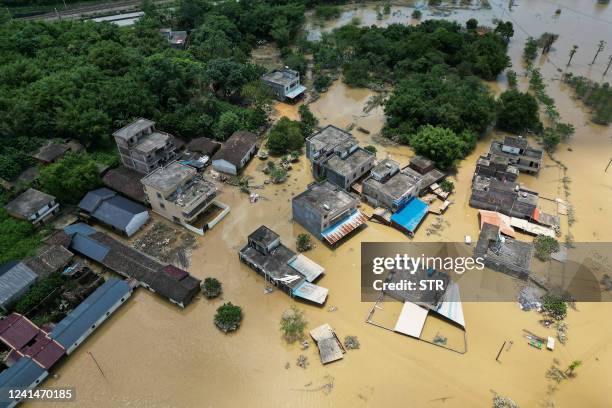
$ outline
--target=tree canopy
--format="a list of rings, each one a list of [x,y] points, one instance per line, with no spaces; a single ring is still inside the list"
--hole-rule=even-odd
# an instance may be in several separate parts
[[[450,129],[428,125],[423,127],[414,135],[410,139],[410,143],[416,153],[427,157],[436,162],[439,167],[443,169],[448,169],[453,167],[457,161],[465,156],[467,152],[472,150],[476,141],[476,137],[468,131],[458,135]]]
[[[531,95],[527,93],[523,93],[517,90],[512,89],[502,93],[498,101],[497,122],[497,127],[510,132],[519,133],[529,130],[539,133],[543,126],[539,118],[539,110],[537,100]]]
[[[287,153],[292,151],[299,150],[303,147],[304,143],[304,136],[303,136],[301,123],[297,121],[293,121],[286,117],[282,117],[270,130],[267,143],[267,147],[272,154],[279,155]]]
[[[44,191],[55,196],[62,203],[76,204],[90,190],[100,187],[102,184],[97,165],[95,161],[87,154],[68,153],[57,162],[41,168],[38,181]]]

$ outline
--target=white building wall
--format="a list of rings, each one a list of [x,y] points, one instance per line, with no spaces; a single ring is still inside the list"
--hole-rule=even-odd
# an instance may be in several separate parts
[[[140,229],[149,219],[149,214],[147,210],[135,216],[126,227],[126,233],[129,238]]]
[[[216,159],[218,160],[213,160],[212,164],[214,169],[217,171],[229,174],[236,175],[238,171],[238,170],[233,164],[228,162],[228,161],[221,159]]]

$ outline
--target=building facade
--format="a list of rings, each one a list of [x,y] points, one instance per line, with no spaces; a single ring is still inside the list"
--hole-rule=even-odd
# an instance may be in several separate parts
[[[146,119],[140,118],[113,133],[123,165],[144,174],[146,174],[167,163],[175,159],[177,156],[175,140],[173,136],[167,133],[156,130],[154,122]]]
[[[384,207],[394,212],[401,208],[410,198],[419,196],[421,177],[420,177],[400,171],[399,164],[391,159],[385,159],[372,169],[369,177],[362,183],[362,198],[369,204],[376,207]]]
[[[238,131],[231,135],[223,145],[214,155],[212,159],[212,165],[215,170],[226,174],[237,175],[246,165],[256,153],[257,149],[257,136],[251,132],[243,131]]]
[[[305,92],[306,88],[301,84],[299,72],[285,67],[286,68],[274,70],[262,76],[262,81],[269,86],[276,98],[282,101],[289,100],[294,100]]]
[[[31,188],[24,192],[5,206],[7,213],[16,218],[29,221],[36,226],[43,224],[52,218],[54,214],[59,213],[59,204],[54,196]]]

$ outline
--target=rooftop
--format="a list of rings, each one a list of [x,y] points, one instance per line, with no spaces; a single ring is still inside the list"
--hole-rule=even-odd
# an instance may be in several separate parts
[[[263,225],[259,227],[259,228],[249,235],[249,240],[253,241],[263,246],[268,246],[281,237],[279,235],[267,227]]]
[[[364,183],[370,184],[391,197],[395,200],[397,200],[413,189],[413,187],[417,186],[421,180],[421,177],[416,177],[415,175],[404,172],[398,172],[386,181],[384,183],[372,178],[367,179]]]
[[[120,165],[119,167],[111,169],[104,174],[102,181],[108,187],[130,198],[139,202],[145,202],[145,195],[142,183],[140,181],[143,176],[134,170]]]
[[[357,144],[357,141],[352,134],[332,125],[328,125],[318,132],[307,138],[311,145],[315,151],[329,151],[344,143]]]
[[[133,148],[144,154],[154,152],[165,147],[170,140],[174,140],[172,136],[168,134],[163,132],[155,131],[149,135]]]
[[[499,238],[499,227],[488,223],[484,223],[481,230],[478,241],[474,250],[474,257],[485,257],[485,264],[494,269],[520,277],[525,277],[529,274],[534,250],[533,244],[516,240],[512,238],[506,237],[501,240]]]
[[[337,211],[345,209],[348,206],[352,206],[357,204],[356,199],[345,191],[327,181],[320,183],[313,183],[303,192],[293,198],[296,201],[302,201],[320,214],[333,213]]]
[[[102,188],[88,192],[79,204],[79,208],[89,213],[95,218],[120,230],[124,230],[136,215],[148,212],[146,207],[121,196],[117,195],[117,193],[107,188]]]
[[[22,262],[12,261],[0,266],[0,304],[6,306],[20,293],[37,279],[38,275]]]
[[[6,205],[5,208],[8,212],[20,215],[25,218],[27,218],[55,199],[55,197],[49,194],[30,188]]]
[[[143,178],[141,179],[142,184],[163,192],[170,193],[177,189],[176,188],[195,176],[197,172],[194,168],[179,163],[175,161],[164,167],[159,168]]]
[[[32,270],[40,276],[47,276],[55,272],[58,272],[62,270],[72,261],[74,254],[64,247],[60,245],[51,244],[47,246],[40,251],[38,255],[25,260],[24,263]]]
[[[371,170],[370,172],[373,178],[380,181],[382,179],[399,171],[399,163],[389,158],[386,158],[377,163]]]
[[[267,81],[279,84],[284,86],[288,86],[297,78],[299,78],[299,72],[286,68],[282,69],[278,69],[274,70],[269,73],[263,75],[262,78]]]
[[[140,118],[113,133],[114,136],[122,139],[127,140],[146,129],[147,129],[155,125],[155,122],[144,118]]]
[[[175,202],[178,207],[188,207],[194,202],[203,197],[208,197],[216,193],[216,187],[214,183],[205,179],[201,175],[197,175],[185,184],[176,189],[167,199],[169,201]]]
[[[187,144],[187,149],[191,151],[205,154],[211,156],[221,147],[220,143],[208,138],[204,137],[200,137],[192,140]]]
[[[508,146],[515,147],[522,149],[524,149],[528,147],[528,140],[520,136],[505,136],[503,144]]]
[[[241,161],[247,154],[257,143],[257,135],[247,131],[239,131],[234,133],[233,133],[216,153],[213,157],[213,160],[225,160],[237,167],[240,167]]]
[[[373,158],[374,154],[362,148],[359,148],[347,156],[348,157],[342,158],[338,155],[334,155],[325,162],[325,166],[339,174],[347,177],[357,171]]]
[[[543,157],[543,150],[527,146],[527,142],[525,139],[525,148],[519,147],[524,151],[519,155],[529,157],[536,160],[541,160]],[[510,153],[505,152],[502,150],[503,142],[499,141],[492,141],[490,148],[490,153],[498,155],[506,155],[517,156]],[[511,147],[516,147],[515,145]]]
[[[410,165],[416,169],[417,170],[422,171],[426,171],[430,168],[435,166],[435,163],[433,161],[422,156],[417,155],[417,156],[412,157],[410,160]]]
[[[65,144],[60,144],[52,142],[49,142],[38,149],[36,153],[32,155],[32,157],[42,162],[46,163],[50,163],[54,161],[58,158],[64,155],[70,148]]]

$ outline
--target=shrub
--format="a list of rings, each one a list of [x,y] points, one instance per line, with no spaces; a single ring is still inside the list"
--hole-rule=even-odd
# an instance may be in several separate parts
[[[304,330],[308,322],[305,320],[303,312],[292,305],[291,309],[287,310],[282,314],[280,324],[282,333],[286,341],[290,343],[303,338],[304,336]]]
[[[44,167],[40,170],[39,182],[43,190],[57,197],[60,202],[71,204],[77,204],[87,192],[101,186],[102,184],[97,165],[95,161],[87,154],[73,153],[67,153],[64,157],[57,162]]]
[[[296,247],[299,252],[305,252],[309,250],[313,247],[311,240],[310,235],[303,233],[299,234],[296,240]]]
[[[304,140],[301,123],[297,121],[293,121],[286,117],[282,117],[270,130],[267,143],[267,147],[272,154],[281,155],[290,152],[290,151],[301,150],[304,144]]]
[[[218,297],[222,292],[222,285],[220,281],[213,277],[207,277],[202,284],[202,292],[206,298],[211,299]]]
[[[475,30],[478,26],[478,22],[476,19],[472,18],[470,18],[470,19],[466,21],[466,28],[469,30]]]
[[[228,302],[219,307],[216,314],[214,318],[214,322],[217,327],[218,328],[225,333],[237,330],[239,327],[243,317],[241,307],[234,305],[230,302]]]
[[[538,235],[534,240],[535,252],[536,257],[542,261],[546,261],[550,260],[550,255],[555,252],[559,251],[559,245],[558,241],[554,238],[542,235]]]
[[[561,297],[553,295],[546,295],[542,297],[542,311],[547,315],[552,317],[557,320],[562,320],[566,317],[567,313],[567,305],[565,301]]]
[[[60,273],[56,272],[36,282],[28,292],[22,297],[19,300],[16,304],[14,310],[18,313],[25,314],[35,307],[54,291],[62,286],[65,281]]]
[[[313,83],[314,87],[318,92],[322,92],[326,90],[331,84],[331,79],[328,75],[320,74],[322,75],[317,75]]]
[[[446,192],[452,192],[454,189],[454,184],[452,181],[444,179],[440,184],[441,189]]]
[[[422,14],[423,13],[419,10],[415,9],[412,13],[411,16],[413,19],[417,19],[417,20],[421,18]]]
[[[377,152],[377,148],[376,147],[372,145],[367,145],[369,146],[364,147],[364,149],[374,154],[378,153]]]
[[[418,155],[422,155],[427,157],[436,162],[439,167],[443,169],[448,169],[453,167],[456,161],[464,157],[466,146],[466,141],[449,129],[428,125],[423,127],[414,135],[410,139],[410,144]]]

